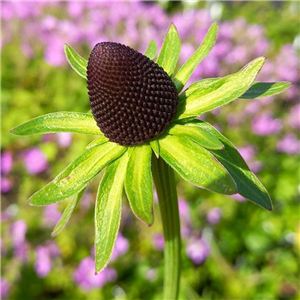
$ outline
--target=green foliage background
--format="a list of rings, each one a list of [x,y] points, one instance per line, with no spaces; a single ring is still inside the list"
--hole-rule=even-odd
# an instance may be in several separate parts
[[[74,283],[72,275],[82,259],[89,255],[94,241],[93,201],[97,188],[97,179],[89,188],[90,208],[86,210],[77,207],[67,227],[54,240],[60,248],[61,255],[53,261],[53,267],[48,276],[42,279],[37,277],[34,268],[35,255],[31,249],[27,263],[22,263],[14,257],[9,229],[13,221],[20,219],[26,220],[28,228],[26,239],[32,249],[50,239],[51,228],[42,221],[42,208],[28,206],[25,201],[36,191],[44,186],[70,162],[83,152],[85,146],[94,138],[74,134],[72,144],[67,149],[59,147],[54,140],[42,144],[40,136],[18,137],[8,134],[11,128],[36,116],[55,111],[89,111],[86,83],[69,66],[53,67],[44,62],[42,50],[36,43],[37,56],[30,60],[24,59],[19,46],[20,37],[15,35],[12,42],[3,47],[1,65],[2,150],[8,150],[14,153],[16,158],[25,149],[36,146],[47,156],[49,168],[40,175],[31,176],[27,174],[21,159],[17,159],[9,176],[13,183],[13,190],[2,196],[2,211],[14,211],[13,218],[2,223],[2,242],[6,252],[2,259],[2,273],[11,283],[9,299],[160,299],[162,290],[163,266],[163,253],[153,248],[151,237],[162,231],[158,207],[156,206],[154,226],[148,228],[130,214],[125,198],[123,216],[129,221],[121,225],[123,235],[129,240],[130,250],[111,265],[119,272],[117,281],[106,285],[100,290],[83,291]],[[181,299],[298,299],[299,295],[299,157],[277,152],[276,146],[279,136],[265,137],[249,134],[250,119],[240,127],[232,128],[226,122],[227,113],[243,113],[244,105],[241,101],[223,109],[220,114],[207,116],[209,122],[221,124],[223,133],[239,147],[252,143],[258,149],[256,159],[263,162],[264,168],[258,175],[273,199],[274,209],[271,213],[249,203],[240,203],[230,198],[194,188],[177,178],[179,196],[189,202],[194,235],[200,235],[204,233],[211,235],[211,254],[202,265],[197,266],[187,257],[183,247]],[[241,2],[224,2],[222,20],[231,20],[238,17],[243,17],[250,22],[264,25],[272,44],[270,55],[275,55],[283,44],[292,43],[299,30],[299,14],[293,12],[291,7],[300,8],[293,3]],[[206,222],[207,212],[214,207],[220,207],[223,213],[220,223],[214,226]],[[288,103],[281,101],[271,103],[279,118],[286,116]],[[169,2],[164,4],[165,9],[171,13],[184,8],[184,2]],[[151,281],[144,276],[152,268],[158,276]],[[209,7],[210,2],[199,2],[198,8]],[[82,55],[88,58],[89,48],[82,47]],[[58,205],[61,211],[67,206],[64,202]]]

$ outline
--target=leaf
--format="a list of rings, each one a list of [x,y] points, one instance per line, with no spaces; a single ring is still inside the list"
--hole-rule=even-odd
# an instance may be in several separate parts
[[[260,98],[275,95],[280,93],[284,91],[290,87],[292,83],[286,82],[254,82],[254,84],[239,98],[251,99]]]
[[[130,157],[126,174],[125,184],[125,188],[128,199],[132,210],[136,217],[146,224],[147,226],[151,226],[153,223],[153,183],[151,170],[151,166],[152,150],[150,145],[144,144],[146,145],[136,146]]]
[[[155,154],[158,159],[159,157],[160,150],[159,148],[159,144],[157,140],[156,139],[151,141],[150,140],[150,145]]]
[[[63,213],[60,219],[53,230],[51,234],[52,238],[53,237],[59,234],[64,228],[69,220],[71,215],[74,210],[74,209],[81,198],[85,190],[85,188],[83,189],[77,194],[79,195],[74,196],[69,203]]]
[[[178,94],[179,93],[180,93],[184,86],[187,82],[195,69],[204,58],[208,55],[212,48],[215,43],[218,27],[217,23],[214,23],[210,28],[207,33],[202,43],[195,52],[184,64],[179,70],[175,76],[173,80],[176,86]]]
[[[222,78],[207,78],[205,79],[204,79],[194,83],[187,88],[182,94],[181,96],[185,99],[185,98],[190,96],[191,94],[197,90],[200,90],[206,88],[211,85],[215,82],[221,79]]]
[[[82,77],[86,79],[87,78],[87,74],[86,76],[88,61],[82,57],[73,49],[70,46],[66,45],[65,45],[64,49],[66,57],[69,63],[74,70]]]
[[[262,66],[264,62],[264,58],[262,57],[252,61],[237,73],[224,77],[214,81],[203,88],[196,90],[187,97],[185,92],[180,95],[180,101],[177,114],[177,119],[184,119],[198,116],[202,113],[215,109],[231,102],[242,95],[248,90]]]
[[[171,77],[174,71],[179,57],[180,51],[180,39],[176,28],[173,23],[170,27],[168,32],[164,40],[161,51],[159,55],[157,60],[157,64],[162,67],[167,74]]]
[[[87,113],[71,112],[56,112],[40,116],[30,120],[21,125],[14,127],[10,132],[16,135],[22,135],[43,134],[61,132],[69,132],[85,134],[103,135],[96,123],[92,115]]]
[[[144,55],[148,57],[150,60],[154,60],[157,54],[157,44],[155,40],[151,40],[146,50]]]
[[[86,149],[90,149],[94,147],[105,143],[109,141],[108,137],[107,139],[104,135],[102,136],[101,137],[94,140],[86,146]]]
[[[212,134],[208,131],[202,128],[195,126],[192,125],[192,123],[188,123],[184,125],[176,124],[172,127],[169,130],[169,134],[174,135],[181,136],[185,136],[187,137],[201,146],[210,149],[221,149],[225,147],[223,145],[216,136]]]
[[[207,130],[218,137],[222,142],[225,147],[223,150],[209,150],[224,166],[228,171],[235,181],[237,186],[238,193],[247,199],[260,206],[268,210],[272,210],[272,205],[270,197],[268,193],[265,188],[255,175],[250,171],[246,163],[232,143],[214,128],[214,127],[207,123],[199,121],[198,126]]]
[[[74,161],[48,184],[43,188],[31,196],[31,197],[28,201],[30,205],[37,206],[43,206],[62,201],[78,193],[91,182],[94,177],[105,167],[110,163],[122,155],[126,150],[126,148],[114,143],[108,142],[88,150]]]
[[[100,272],[108,263],[113,250],[119,228],[121,216],[121,205],[123,186],[129,155],[125,152],[122,157],[107,167],[99,187],[96,200],[95,213],[95,263],[96,272]]]
[[[235,184],[231,177],[223,166],[215,160],[211,153],[197,144],[196,144],[189,139],[182,136],[176,136],[168,135],[159,140],[160,148],[160,155],[172,168],[176,170],[181,177],[186,180],[199,187],[223,194],[232,194],[236,193],[236,189]]]

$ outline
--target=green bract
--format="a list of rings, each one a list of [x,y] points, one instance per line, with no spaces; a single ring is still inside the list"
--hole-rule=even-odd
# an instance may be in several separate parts
[[[57,112],[35,118],[12,129],[12,133],[18,135],[43,134],[57,132],[69,132],[98,135],[98,138],[88,145],[86,151],[74,161],[45,187],[34,194],[28,201],[30,205],[40,206],[47,205],[71,198],[70,202],[54,230],[53,235],[58,234],[64,227],[87,186],[99,172],[107,167],[98,189],[95,213],[95,228],[96,272],[101,271],[107,264],[110,258],[120,225],[122,192],[125,189],[131,208],[136,217],[149,226],[153,223],[153,173],[152,166],[153,152],[157,158],[162,159],[184,179],[201,188],[228,195],[237,193],[266,209],[271,210],[272,206],[269,195],[258,179],[249,169],[245,162],[231,142],[209,124],[195,119],[202,113],[218,108],[238,98],[257,98],[277,94],[288,88],[291,84],[284,82],[271,83],[253,82],[264,63],[265,58],[261,57],[252,61],[237,73],[221,78],[204,79],[191,85],[180,94],[178,110],[175,119],[163,133],[155,139],[138,146],[125,147],[109,141],[100,131],[91,114],[74,112]],[[181,92],[194,70],[209,52],[214,45],[217,33],[217,24],[212,25],[202,43],[196,51],[176,73],[175,71],[180,52],[180,40],[175,26],[172,24],[167,34],[156,62],[166,71],[173,80],[179,93]],[[86,79],[87,60],[78,55],[71,47],[66,45],[65,50],[66,56],[73,69],[81,76]],[[145,55],[151,59],[157,56],[157,44],[151,41]]]

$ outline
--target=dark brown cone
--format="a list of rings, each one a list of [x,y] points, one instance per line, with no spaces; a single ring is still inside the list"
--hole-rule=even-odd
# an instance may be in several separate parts
[[[174,118],[178,104],[178,95],[174,84],[171,79],[165,71],[155,63],[140,53],[127,46],[121,44],[109,42],[104,42],[96,45],[93,49],[89,58],[87,70],[88,87],[91,107],[93,115],[100,129],[109,140],[118,144],[128,146],[140,144],[152,139],[162,133]]]

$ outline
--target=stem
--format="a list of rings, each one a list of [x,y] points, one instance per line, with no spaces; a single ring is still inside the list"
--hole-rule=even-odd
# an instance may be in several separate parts
[[[180,272],[180,251],[181,247],[180,228],[180,223],[178,207],[178,201],[174,176],[174,171],[167,165],[163,159],[159,158],[157,159],[153,154],[153,176],[157,192],[159,203],[164,235],[164,240],[165,244],[164,251],[164,299],[177,299],[179,290]]]

